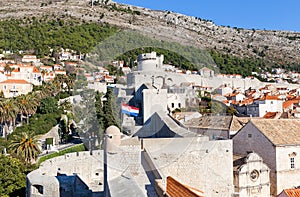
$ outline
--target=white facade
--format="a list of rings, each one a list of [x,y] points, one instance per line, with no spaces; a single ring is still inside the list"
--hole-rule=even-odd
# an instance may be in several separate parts
[[[26,81],[35,85],[41,85],[42,83],[42,75],[40,71],[34,66],[24,65],[26,66],[20,65],[22,66],[16,65],[12,67],[15,68],[11,73],[11,75],[6,78],[11,79],[21,79],[26,80]]]
[[[222,84],[222,86],[216,89],[216,93],[222,95],[223,96],[227,94],[231,94],[233,91],[233,89],[232,88],[228,86],[223,86]]]
[[[263,117],[267,112],[281,112],[283,111],[282,107],[283,101],[281,100],[264,100],[260,102],[259,103],[259,117]]]
[[[300,144],[296,142],[299,138],[299,133],[300,124],[299,120],[287,119],[272,120],[262,119],[253,119],[242,128],[233,138],[233,150],[234,154],[247,154],[248,151],[253,151],[259,154],[263,159],[263,160],[271,170],[270,179],[271,195],[275,196],[279,194],[283,189],[296,187],[300,185]]]
[[[168,99],[167,97],[168,103],[168,108],[169,108],[171,112],[175,110],[176,109],[186,108],[186,104],[185,99],[186,101],[185,94],[184,95],[176,94],[177,93],[172,94],[168,93]]]
[[[22,59],[22,62],[28,63],[32,63],[31,62],[33,63],[37,63],[41,61],[38,59],[37,59],[36,55],[24,55]]]
[[[234,161],[234,168],[236,163],[238,163],[237,169],[234,172],[234,178],[235,192],[241,197],[270,197],[270,169],[263,162],[262,158],[258,154],[254,153],[251,153],[246,156]],[[239,165],[239,162],[242,162],[242,165]]]
[[[163,111],[166,113],[168,113],[167,106],[167,89],[144,89],[143,92],[143,122],[145,123],[154,113],[162,110]]]

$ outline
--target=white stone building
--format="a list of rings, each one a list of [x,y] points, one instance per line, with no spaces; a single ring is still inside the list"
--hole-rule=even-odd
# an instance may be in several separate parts
[[[270,197],[270,170],[259,155],[255,153],[249,153],[248,155],[243,157],[239,156],[234,156],[233,166],[234,168],[234,178],[235,192],[236,196],[243,197]]]
[[[231,94],[233,91],[234,90],[230,87],[226,85],[222,85],[216,89],[216,93],[222,95],[223,96],[229,94]]]
[[[142,153],[148,165],[147,171],[153,173],[156,182],[161,179],[162,183],[162,188],[165,188],[166,178],[169,176],[174,177],[182,183],[196,189],[203,191],[205,197],[228,197],[233,195],[233,176],[232,169],[233,171],[232,158],[232,144],[231,140],[209,141],[207,137],[195,137],[193,138],[165,138],[155,139],[151,138],[142,140],[143,149]]]
[[[163,55],[157,56],[156,52],[152,52],[150,53],[140,54],[138,57],[138,71],[149,71],[162,70],[163,63],[164,57]]]
[[[167,89],[157,89],[153,88],[155,89],[144,89],[143,92],[143,117],[144,123],[156,112],[161,110],[165,112],[166,113],[168,113],[167,106]]]
[[[266,95],[266,97],[258,101],[259,103],[259,117],[263,117],[267,112],[280,112],[280,114],[283,110],[282,108],[283,104],[283,100],[280,99],[276,96],[272,96]]]
[[[245,125],[233,138],[233,146],[234,154],[247,154],[248,151],[253,151],[260,155],[271,171],[270,176],[271,195],[275,196],[285,188],[291,188],[300,185],[300,129],[300,120],[296,119],[281,119],[277,120],[271,119],[253,119]]]
[[[22,59],[22,62],[27,63],[36,63],[40,62],[40,59],[37,58],[36,55],[24,55]]]

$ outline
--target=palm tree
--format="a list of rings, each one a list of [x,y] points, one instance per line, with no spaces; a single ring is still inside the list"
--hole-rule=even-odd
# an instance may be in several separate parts
[[[56,76],[54,80],[54,82],[56,82],[57,83],[59,88],[61,88],[58,90],[62,91],[66,85],[67,78],[68,77],[63,75],[60,74],[56,75]]]
[[[19,112],[21,116],[21,123],[22,121],[22,116],[25,115],[26,115],[26,123],[29,124],[29,116],[35,113],[37,109],[39,102],[38,98],[33,94],[28,94],[26,95],[21,95],[18,97],[17,98],[17,103],[19,108]]]
[[[55,85],[55,84],[52,83],[54,82],[50,82],[42,84],[42,87],[41,85],[38,91],[36,91],[37,95],[39,95],[39,99],[41,100],[42,99],[50,96],[54,96],[56,95],[58,91]]]
[[[15,127],[15,122],[17,114],[18,114],[18,110],[19,110],[15,102],[15,100],[10,98],[11,99],[0,99],[0,121],[3,126],[4,124],[4,133],[5,139],[8,133],[8,127],[11,126]]]
[[[38,145],[38,141],[36,137],[37,136],[34,136],[32,132],[26,133],[28,132],[21,132],[23,133],[17,135],[13,135],[11,141],[10,140],[9,150],[13,153],[14,153],[28,164],[28,163],[32,163],[37,157],[40,152],[41,154],[41,151]]]

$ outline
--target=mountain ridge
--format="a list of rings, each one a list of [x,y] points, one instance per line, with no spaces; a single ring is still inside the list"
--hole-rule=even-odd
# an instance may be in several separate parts
[[[238,57],[243,57],[258,58],[271,64],[300,64],[300,33],[291,31],[266,30],[246,29],[235,27],[217,26],[211,21],[168,11],[153,10],[129,5],[121,4],[110,1],[106,4],[95,1],[93,6],[91,6],[91,1],[85,0],[44,0],[40,1],[28,0],[10,0],[0,2],[0,19],[32,17],[40,17],[46,15],[52,17],[71,17],[87,21],[95,21],[108,23],[126,29],[136,30],[141,33],[156,39],[176,42],[185,45],[192,45],[203,49],[212,50],[212,49]]]

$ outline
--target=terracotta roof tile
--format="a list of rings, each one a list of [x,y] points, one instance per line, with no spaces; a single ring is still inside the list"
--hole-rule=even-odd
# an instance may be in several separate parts
[[[297,100],[287,100],[289,101],[285,101],[283,104],[283,109],[285,109],[291,106],[291,105],[299,103],[299,101]]]
[[[251,123],[258,129],[275,145],[300,145],[300,120],[298,119],[251,119]]]
[[[168,196],[173,197],[183,197],[181,196],[190,197],[202,197],[204,196],[204,192],[198,189],[187,186],[181,183],[170,176],[168,177],[167,178],[167,182],[166,191],[168,195]]]
[[[15,68],[12,72],[20,72],[19,68]]]
[[[203,116],[199,118],[194,118],[187,121],[184,124],[186,127],[193,128],[212,129],[219,130],[229,130],[231,122],[233,117],[231,116]]]
[[[276,117],[277,113],[278,112],[267,112],[263,117],[263,118],[268,119],[274,119]]]
[[[289,197],[300,197],[300,189],[296,188],[297,189],[284,189],[283,192]]]
[[[40,70],[38,68],[34,67],[32,72],[35,73],[40,73]]]
[[[272,95],[266,95],[265,98],[265,100],[280,100],[278,97],[278,95],[270,96]]]
[[[233,116],[233,118],[231,122],[230,129],[230,131],[238,131],[243,127],[249,122],[251,118],[249,117],[239,117]]]
[[[2,83],[10,83],[25,84],[31,84],[25,80],[19,79],[9,79],[1,82]]]

